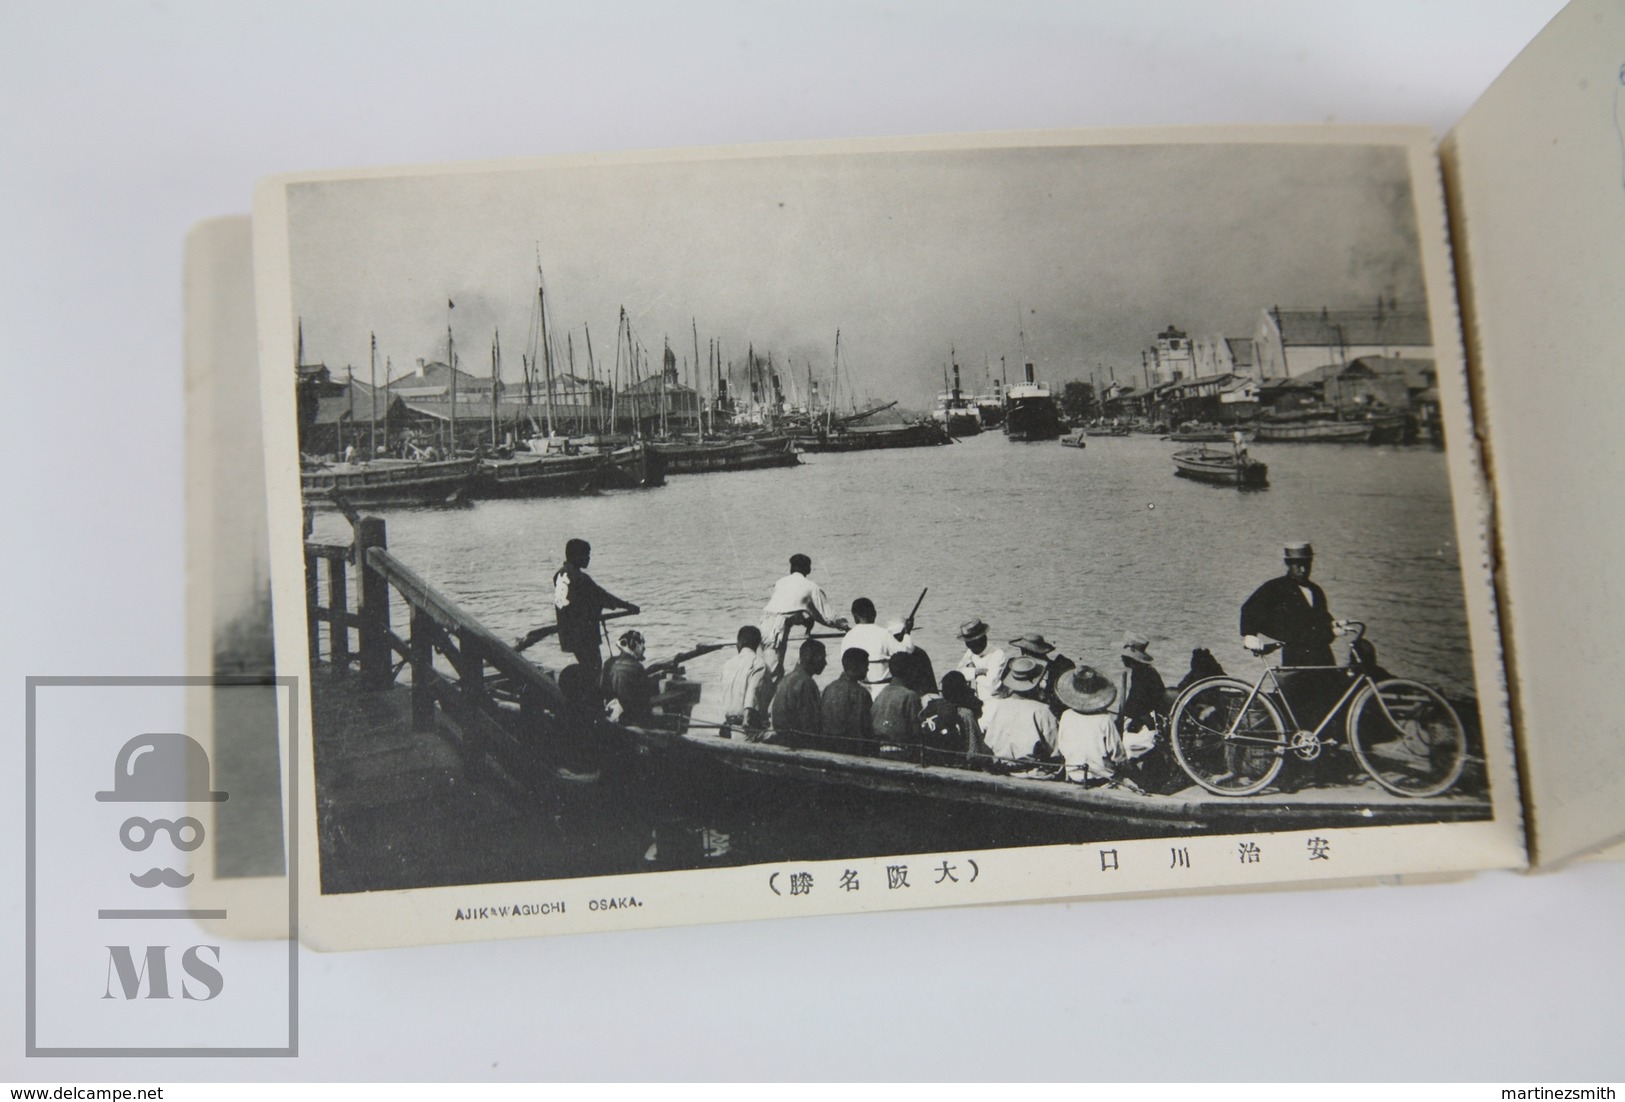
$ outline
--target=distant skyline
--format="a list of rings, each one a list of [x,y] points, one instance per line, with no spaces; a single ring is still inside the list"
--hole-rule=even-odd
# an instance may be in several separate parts
[[[487,377],[493,333],[500,329],[505,381],[521,379],[520,353],[530,351],[539,259],[545,276],[556,349],[572,337],[578,374],[586,374],[588,333],[600,376],[613,361],[621,306],[655,366],[666,338],[692,378],[696,325],[702,367],[712,338],[737,365],[752,346],[804,388],[808,370],[827,388],[838,328],[847,369],[861,394],[919,407],[939,391],[952,347],[970,391],[1005,360],[1013,380],[1024,350],[1046,381],[1140,376],[1141,354],[1170,323],[1194,337],[1250,337],[1264,307],[1359,309],[1393,297],[1405,308],[1426,309],[1411,184],[1404,147],[1338,144],[1179,144],[851,153],[515,168],[298,184],[288,190],[294,314],[303,320],[306,357],[367,381],[369,331],[378,334],[380,383],[388,356],[398,377],[422,360],[445,360],[448,316],[464,371]]]

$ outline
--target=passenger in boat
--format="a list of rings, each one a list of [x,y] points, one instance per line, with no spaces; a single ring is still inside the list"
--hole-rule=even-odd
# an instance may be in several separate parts
[[[1001,649],[988,650],[988,625],[978,617],[961,623],[957,636],[966,644],[966,651],[955,668],[961,672],[976,695],[984,702],[991,700],[1000,678],[1006,658],[1005,652]]]
[[[561,649],[570,654],[598,681],[604,666],[599,646],[600,624],[605,609],[623,609],[636,615],[640,610],[638,606],[614,596],[597,584],[586,571],[591,559],[591,546],[585,539],[571,539],[566,543],[564,563],[553,576],[555,613]]]
[[[1145,637],[1131,632],[1123,638],[1120,657],[1125,670],[1126,687],[1119,719],[1119,728],[1127,737],[1145,730],[1160,731],[1166,723],[1167,699],[1166,686],[1148,651],[1150,643]]]
[[[653,718],[653,688],[644,666],[646,643],[643,635],[635,630],[627,630],[618,639],[619,652],[603,667],[600,685],[605,699],[610,704],[609,719],[631,725],[647,725]]]
[[[1046,666],[1042,697],[1058,718],[1065,707],[1054,690],[1061,677],[1076,667],[1076,663],[1062,655],[1040,633],[1030,632],[1010,641],[1010,645],[1019,653],[1043,662]]]
[[[826,669],[827,652],[823,641],[809,638],[801,643],[798,665],[780,681],[770,703],[769,711],[771,731],[768,737],[774,744],[797,748],[817,748],[821,718],[819,689],[814,679]]]
[[[746,625],[738,630],[736,638],[736,654],[725,663],[722,669],[722,701],[726,723],[742,728],[748,741],[759,741],[768,721],[768,708],[773,695],[774,683],[761,652],[761,633],[757,627]]]
[[[571,663],[558,672],[557,683],[565,703],[569,720],[558,732],[558,758],[554,765],[555,772],[561,779],[578,782],[597,780],[602,746],[594,736],[594,725],[604,720],[604,702],[598,686],[578,663]]]
[[[811,558],[798,552],[789,559],[790,573],[778,580],[765,608],[760,630],[766,648],[764,656],[770,670],[776,674],[783,666],[790,630],[801,625],[809,630],[816,623],[844,632],[850,627],[846,619],[833,615],[824,590],[810,579]]]
[[[854,624],[842,640],[841,649],[843,654],[854,649],[862,649],[867,653],[869,660],[868,671],[864,681],[872,700],[877,698],[891,678],[889,657],[899,649],[899,641],[890,631],[876,623],[876,610],[872,600],[860,596],[852,603],[851,610]]]
[[[1043,685],[1046,669],[1045,662],[1026,655],[1018,655],[1009,662],[1004,678],[1004,686],[1010,694],[984,715],[986,744],[995,757],[1008,760],[1050,758],[1055,745],[1058,720],[1043,698]]]
[[[916,761],[920,760],[920,736],[921,696],[903,679],[909,668],[909,658],[904,652],[895,652],[888,658],[890,677],[874,701],[872,723],[880,756]]]
[[[824,688],[820,697],[820,749],[863,755],[872,755],[875,744],[872,722],[872,702],[863,680],[869,668],[869,655],[861,649],[852,649],[841,653],[842,675]]]
[[[1068,781],[1091,786],[1117,782],[1138,790],[1134,781],[1120,775],[1119,770],[1130,758],[1147,752],[1150,746],[1129,748],[1110,709],[1118,697],[1118,690],[1107,678],[1092,667],[1080,666],[1062,676],[1056,690],[1066,706],[1058,725],[1055,749],[1065,762],[1064,776]]]
[[[950,670],[943,675],[940,692],[923,695],[920,721],[921,763],[931,765],[968,766],[979,760],[993,757],[981,737],[978,718],[982,705],[959,670]]]
[[[1240,617],[1240,630],[1244,646],[1255,654],[1262,653],[1272,640],[1283,644],[1282,661],[1283,666],[1330,666],[1335,663],[1330,643],[1336,633],[1324,590],[1310,580],[1313,563],[1313,548],[1307,541],[1286,544],[1284,551],[1285,575],[1265,582],[1243,604]]]
[[[894,670],[893,675],[922,697],[937,691],[937,682],[929,654],[916,643],[905,622],[899,619],[888,622],[886,629],[892,636],[897,648],[896,653],[905,659],[900,672]]]

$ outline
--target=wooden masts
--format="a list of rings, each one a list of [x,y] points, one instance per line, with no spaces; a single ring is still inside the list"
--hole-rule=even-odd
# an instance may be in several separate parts
[[[447,451],[447,458],[455,458],[457,440],[456,429],[457,407],[457,374],[454,341],[451,323],[451,312],[455,306],[454,302],[448,298],[448,351],[447,362],[450,375],[450,442]]]
[[[376,358],[377,342],[375,333],[370,333],[369,382],[369,388],[371,404],[369,444],[368,461],[377,456],[377,396],[376,373]]]

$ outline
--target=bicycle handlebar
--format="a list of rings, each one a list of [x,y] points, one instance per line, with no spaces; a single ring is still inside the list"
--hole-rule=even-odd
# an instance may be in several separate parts
[[[1338,635],[1352,635],[1356,642],[1363,637],[1367,626],[1364,622],[1355,620],[1339,620],[1333,622],[1334,633]],[[1263,658],[1284,649],[1286,644],[1277,640],[1271,640],[1266,642],[1258,649],[1247,648],[1258,658]]]

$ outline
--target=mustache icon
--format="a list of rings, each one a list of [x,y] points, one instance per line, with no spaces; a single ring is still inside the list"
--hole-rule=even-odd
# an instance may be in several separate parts
[[[139,887],[150,888],[161,885],[178,888],[188,885],[194,878],[193,874],[182,874],[171,868],[153,868],[143,874],[130,874],[131,881]]]

